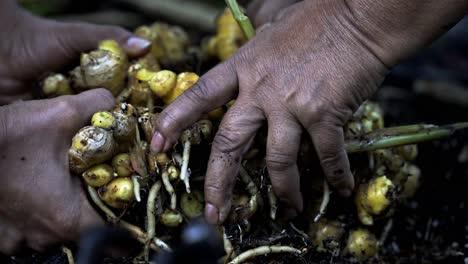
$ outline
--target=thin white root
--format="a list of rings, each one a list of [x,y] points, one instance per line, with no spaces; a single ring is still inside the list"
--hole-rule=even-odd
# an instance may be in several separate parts
[[[161,176],[163,181],[164,186],[166,190],[171,197],[171,201],[170,208],[173,210],[175,210],[177,206],[177,197],[174,189],[171,183],[170,184],[169,174],[166,169],[162,174]]]
[[[324,180],[323,191],[323,195],[322,202],[321,202],[319,214],[314,218],[314,222],[316,222],[325,214],[330,198],[331,193],[329,187],[329,186],[326,180]]]
[[[96,205],[105,213],[108,218],[110,222],[117,223],[121,227],[129,231],[140,243],[145,244],[147,243],[147,234],[140,229],[140,228],[122,220],[119,220],[117,216],[101,201],[96,191],[92,186],[88,186],[88,192],[91,198]],[[160,241],[158,245],[154,243],[151,243],[150,248],[156,251],[162,250],[166,250],[170,251],[172,249],[168,245],[158,238],[154,237],[153,240],[156,241],[156,239]]]
[[[226,252],[225,261],[228,261],[231,257],[235,257],[234,249],[232,244],[227,235],[224,226],[222,230],[223,234],[223,244],[225,252]]]
[[[118,220],[118,218],[111,209],[104,204],[100,198],[96,190],[92,187],[88,185],[87,187],[88,191],[89,194],[92,200],[106,215],[106,216],[110,222],[117,222]]]
[[[188,166],[190,158],[191,144],[190,140],[186,140],[184,143],[184,147],[182,161],[182,165],[181,169],[180,178],[184,183],[185,184],[187,193],[190,193],[189,174],[188,170]]]
[[[249,259],[268,254],[286,253],[290,253],[298,255],[300,255],[306,252],[306,249],[302,250],[287,246],[262,246],[255,248],[244,252],[230,262],[228,263],[231,264],[239,264],[244,262]]]
[[[151,242],[155,236],[156,225],[155,210],[155,202],[157,198],[162,185],[161,181],[157,181],[151,188],[148,195],[147,204],[147,224],[146,228],[147,234],[147,241],[143,252],[146,262],[149,258],[149,250]]]
[[[62,247],[62,251],[67,257],[68,263],[71,264],[75,264],[74,259],[72,251],[68,248],[64,246]]]
[[[306,239],[309,239],[309,236],[304,232],[298,228],[291,222],[289,223],[292,229]]]
[[[240,175],[241,179],[246,186],[247,191],[248,191],[251,196],[249,201],[250,215],[252,216],[257,210],[259,206],[263,204],[263,200],[260,198],[259,194],[259,190],[246,170],[241,165],[240,170]]]
[[[140,243],[145,244],[147,243],[147,234],[143,232],[140,228],[127,222],[122,220],[123,221],[119,221],[119,226],[127,230],[133,234],[134,236]],[[158,240],[160,245],[158,245],[155,243],[151,243],[150,248],[158,252],[161,250],[172,251],[172,249],[164,242],[160,239],[155,237],[154,239],[153,237],[153,241]]]
[[[278,200],[275,194],[271,185],[268,185],[267,189],[267,193],[268,199],[270,206],[270,218],[273,220],[275,220],[278,207]]]
[[[140,187],[141,189],[140,184],[138,178],[138,176],[134,175],[131,177],[133,182],[134,192],[135,198],[137,202],[141,202]]]

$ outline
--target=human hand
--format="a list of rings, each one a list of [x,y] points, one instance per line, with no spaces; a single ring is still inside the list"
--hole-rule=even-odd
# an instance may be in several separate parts
[[[237,95],[236,103],[227,112],[214,139],[205,180],[205,216],[210,223],[219,223],[225,220],[230,210],[232,193],[242,156],[265,119],[268,123],[268,132],[266,162],[270,178],[276,194],[289,207],[299,212],[304,208],[300,189],[300,179],[296,161],[303,127],[310,136],[328,181],[341,195],[349,196],[354,188],[354,182],[344,145],[343,126],[362,102],[376,90],[387,71],[387,67],[375,54],[366,35],[357,29],[350,18],[352,14],[343,1],[303,1],[290,7],[260,32],[229,60],[206,73],[201,79],[161,113],[151,144],[152,151],[156,152],[169,150],[187,124],[192,124],[204,114],[226,103]]]
[[[18,100],[24,100],[32,98],[31,84],[43,74],[62,69],[79,58],[80,53],[89,51],[97,47],[99,41],[108,38],[117,40],[131,57],[142,55],[150,49],[150,42],[134,36],[126,30],[112,26],[100,26],[84,23],[64,23],[37,17],[20,8],[11,0],[0,1],[0,59],[0,106]]]
[[[0,154],[0,178],[1,182],[0,189],[0,252],[11,254],[25,246],[40,251],[56,243],[75,240],[83,231],[96,225],[104,223],[89,203],[80,183],[80,178],[71,176],[69,172],[68,150],[71,144],[71,139],[77,131],[88,123],[93,113],[97,111],[111,109],[115,103],[109,91],[102,89],[96,89],[76,95],[59,97],[54,99],[20,102],[0,107],[0,146],[2,150]]]
[[[302,1],[300,0],[253,0],[247,8],[247,15],[253,20],[254,26],[258,29],[265,25],[274,21],[276,17],[280,15],[283,12],[289,7],[296,3]]]

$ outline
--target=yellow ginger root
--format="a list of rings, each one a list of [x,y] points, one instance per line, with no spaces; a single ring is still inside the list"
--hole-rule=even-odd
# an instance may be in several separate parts
[[[104,162],[112,157],[117,148],[117,144],[114,139],[112,132],[98,127],[88,126],[81,129],[72,139],[72,145],[68,152],[69,158],[70,170],[76,173],[80,174],[85,170],[94,165]]]
[[[164,225],[168,227],[176,227],[182,223],[183,222],[183,218],[181,214],[179,212],[167,209],[161,214],[160,218],[160,222]]]
[[[74,94],[74,91],[71,89],[69,80],[62,74],[54,74],[49,76],[43,81],[42,86],[42,93],[49,98],[65,95],[69,95]]]
[[[115,172],[118,177],[129,177],[131,176],[133,172],[129,153],[122,153],[113,157],[112,162],[112,166]]]
[[[171,90],[162,98],[165,104],[167,105],[175,101],[175,99],[192,86],[198,81],[199,77],[196,73],[190,72],[183,72],[178,75],[177,78],[175,87]]]
[[[362,261],[367,259],[373,256],[377,253],[378,249],[378,242],[375,236],[369,231],[365,229],[360,228],[355,230],[351,231],[347,241],[345,251],[358,259]]]
[[[212,40],[216,43],[216,50],[218,57],[221,61],[224,61],[231,57],[246,41],[244,34],[239,26],[237,22],[234,18],[231,11],[227,7],[222,14],[218,18],[216,22],[217,30],[216,41]],[[210,44],[213,45],[214,43]]]
[[[123,103],[113,109],[113,115],[115,116],[117,124],[114,130],[114,136],[118,142],[127,143],[132,143],[136,137],[137,118],[137,111],[131,104]]]
[[[110,165],[104,164],[99,164],[88,169],[84,172],[83,172],[82,176],[87,185],[94,187],[100,187],[110,182],[114,177],[114,173],[113,169]]]
[[[77,67],[70,73],[73,85],[77,89],[81,91],[97,88],[107,88],[115,97],[123,90],[125,83],[127,67],[127,58],[124,52],[120,48],[116,42],[111,40],[102,42],[101,48],[81,55],[80,66]]]
[[[334,220],[328,220],[323,218],[316,222],[312,223],[309,228],[308,235],[311,239],[312,244],[316,246],[318,251],[328,251],[332,252],[335,250],[340,248],[340,243],[343,236],[345,232],[343,224],[338,221]]]
[[[372,179],[369,183],[360,185],[357,193],[355,198],[355,202],[357,209],[359,218],[362,223],[366,225],[373,225],[373,216],[380,215],[388,209],[395,199],[396,194],[395,191],[395,187],[391,180],[390,180],[385,176],[380,176],[380,177]]]
[[[98,193],[100,198],[108,205],[114,208],[121,209],[126,208],[135,199],[133,182],[131,178],[127,177],[120,177],[116,178],[106,185],[99,188]]]
[[[114,116],[111,112],[103,111],[99,111],[101,112],[97,112],[92,116],[91,123],[93,126],[102,128],[108,130],[109,130],[113,129],[116,125],[116,120]]]
[[[203,193],[197,190],[192,191],[194,192],[188,193],[183,193],[181,197],[180,203],[180,207],[182,211],[183,214],[189,218],[195,218],[201,216],[203,213],[204,204],[204,200]]]

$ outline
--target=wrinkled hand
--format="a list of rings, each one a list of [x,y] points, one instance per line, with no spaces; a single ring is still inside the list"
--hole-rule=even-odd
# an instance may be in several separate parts
[[[65,96],[53,99],[15,103],[7,106],[0,107],[0,146],[2,150],[0,157],[1,184],[0,189],[0,252],[11,254],[23,246],[41,251],[54,244],[77,239],[81,232],[95,225],[104,223],[89,203],[80,183],[80,177],[70,175],[68,161],[68,150],[73,136],[77,131],[88,123],[93,113],[100,110],[109,109],[115,104],[114,99],[108,91],[103,89],[97,89],[72,96]]]
[[[353,190],[354,182],[344,145],[343,126],[360,104],[374,92],[388,70],[371,50],[366,36],[355,27],[351,20],[352,15],[342,1],[303,1],[292,6],[242,48],[229,60],[206,73],[196,84],[162,112],[151,143],[153,152],[167,151],[178,138],[180,131],[206,113],[226,103],[237,95],[237,101],[226,114],[214,139],[205,180],[205,193],[206,199],[205,216],[210,223],[219,223],[225,220],[230,209],[232,192],[243,154],[248,148],[251,141],[265,119],[268,123],[268,132],[266,162],[274,190],[281,200],[298,213],[303,209],[298,168],[296,164],[302,130],[303,127],[311,137],[329,183],[342,195],[349,196]],[[320,15],[311,11],[320,9]]]
[[[17,100],[23,100],[32,98],[31,84],[45,73],[59,70],[76,61],[81,53],[96,48],[100,40],[110,38],[117,40],[130,56],[137,56],[147,52],[150,46],[150,42],[133,36],[129,31],[113,26],[100,26],[83,23],[63,23],[36,17],[18,7],[10,0],[1,0],[0,5],[0,59],[0,105],[7,104]]]
[[[247,14],[253,21],[255,28],[259,29],[263,26],[272,22],[283,12],[287,10],[289,7],[298,2],[301,2],[301,0],[253,0],[247,8]]]

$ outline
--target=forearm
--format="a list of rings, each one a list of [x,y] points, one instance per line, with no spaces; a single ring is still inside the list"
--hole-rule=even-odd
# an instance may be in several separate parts
[[[384,1],[366,0],[344,0],[357,29],[363,32],[368,46],[387,66],[393,66],[402,59],[407,57],[418,49],[430,43],[457,23],[468,12],[468,1],[464,0],[388,0]]]

